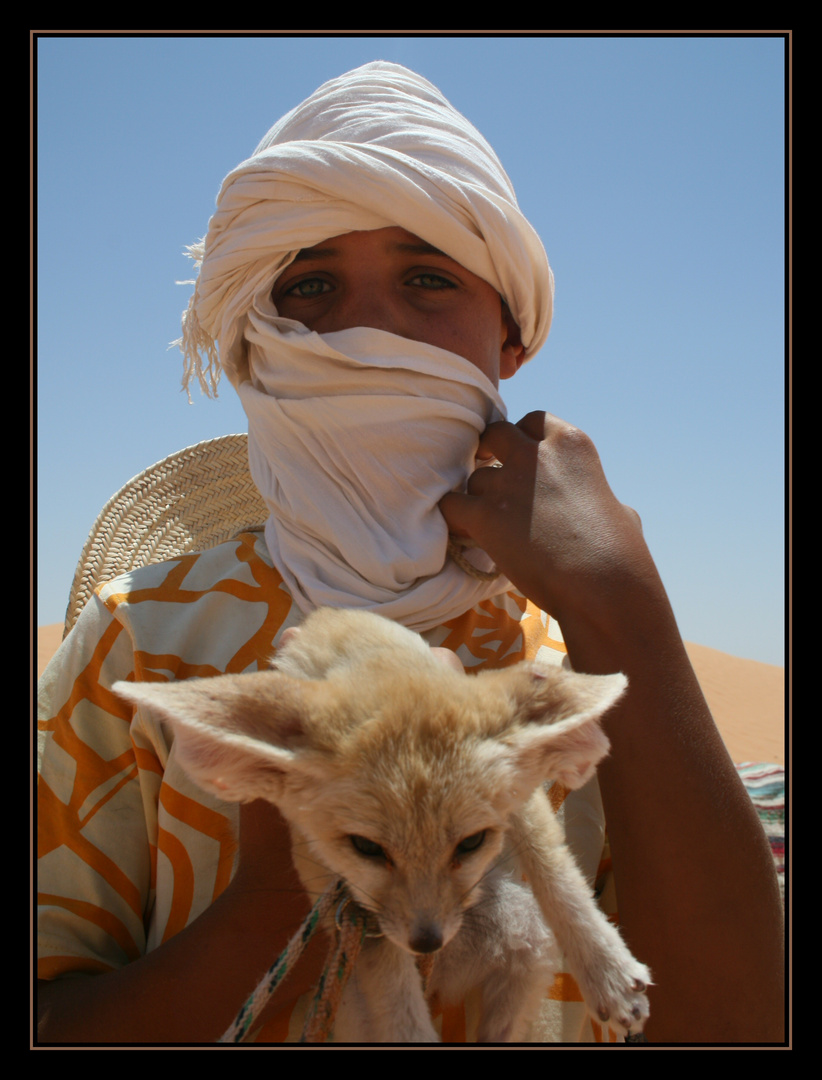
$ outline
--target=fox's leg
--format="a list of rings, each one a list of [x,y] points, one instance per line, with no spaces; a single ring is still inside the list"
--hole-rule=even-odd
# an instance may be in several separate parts
[[[565,843],[561,829],[541,789],[512,819],[511,828],[515,849],[547,923],[553,931],[592,1014],[620,1034],[641,1031],[649,1012],[646,990],[651,981],[650,971],[634,958],[619,933],[597,906],[589,887]]]
[[[384,939],[367,942],[359,955],[341,1001],[334,1032],[334,1042],[387,1043],[436,1043],[440,1041],[434,1028],[423,992],[421,979],[413,956]]]

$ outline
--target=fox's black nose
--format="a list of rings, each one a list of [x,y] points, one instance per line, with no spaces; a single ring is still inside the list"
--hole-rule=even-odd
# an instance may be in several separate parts
[[[409,946],[415,953],[422,954],[427,954],[435,952],[441,948],[443,944],[443,938],[441,929],[435,925],[431,925],[422,928],[416,932],[409,942]]]

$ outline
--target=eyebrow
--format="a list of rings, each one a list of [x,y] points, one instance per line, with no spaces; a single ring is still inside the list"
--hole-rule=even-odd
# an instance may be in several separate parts
[[[448,257],[445,253],[433,246],[421,240],[419,243],[403,242],[398,242],[393,245],[394,249],[403,253],[422,254],[430,254]]]
[[[293,262],[305,261],[315,259],[333,257],[339,255],[339,250],[335,248],[311,248],[307,249],[301,249],[296,255]]]

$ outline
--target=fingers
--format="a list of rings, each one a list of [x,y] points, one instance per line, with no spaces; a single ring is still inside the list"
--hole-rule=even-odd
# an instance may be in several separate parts
[[[524,447],[534,441],[539,442],[544,436],[544,420],[548,414],[536,412],[530,413],[515,425],[507,421],[499,421],[488,425],[480,439],[477,456],[481,461],[495,457],[504,464],[505,458],[518,447]]]
[[[643,528],[641,518],[637,511],[627,504],[622,503],[621,505],[641,535],[643,532]]]
[[[484,460],[494,456],[504,464],[505,457],[513,451],[550,438],[567,437],[588,440],[583,432],[556,416],[544,411],[532,411],[514,424],[507,421],[499,421],[488,425],[480,440],[477,457]]]
[[[558,417],[543,411],[532,411],[517,422],[516,427],[531,438],[540,442],[548,433],[550,427],[555,424],[565,424]]]
[[[516,457],[522,457],[520,469],[521,473],[532,473],[535,465],[536,452],[548,422],[561,422],[549,414],[542,412],[533,412],[524,417],[517,425],[504,420],[488,425],[481,437],[476,458],[483,463],[494,459],[503,466],[502,470],[485,467],[477,468],[469,478],[465,493],[450,493],[444,496],[439,505],[451,533],[460,536],[476,536],[477,515],[483,514],[483,509],[477,502],[478,497],[486,497],[499,487],[505,464]],[[530,456],[531,465],[524,464]]]
[[[438,662],[460,673],[464,672],[463,666],[457,655],[451,650],[444,647],[431,647],[431,653]]]
[[[568,490],[569,485],[579,493],[584,490],[613,498],[604,475],[597,450],[589,436],[575,426],[548,412],[534,410],[515,423],[500,421],[489,425],[481,437],[477,457],[480,462],[497,461],[501,469],[479,467],[469,478],[465,494],[446,497],[441,506],[451,531],[459,535],[476,536],[473,515],[481,512],[481,507],[471,506],[472,500],[485,500],[487,508],[507,514],[510,494],[515,494],[515,485],[527,487],[532,496],[537,487],[537,476],[543,493],[553,497]],[[640,534],[643,530],[638,515],[631,507],[623,506],[624,512]]]
[[[498,499],[505,501],[505,468],[481,467],[475,470],[468,479],[465,493],[453,492],[447,494],[439,501],[439,508],[449,528],[449,532],[458,537],[470,537],[479,541],[482,519],[494,505],[494,512],[504,512],[504,505],[496,505]]]
[[[451,534],[462,537],[472,536],[472,524],[474,520],[473,501],[472,497],[466,494],[454,492],[445,495],[439,502],[439,508]]]
[[[268,846],[274,837],[284,839],[287,845],[288,830],[280,811],[272,804],[263,799],[258,799],[240,806],[241,837],[244,844]]]
[[[288,888],[300,890],[290,855],[291,845],[289,826],[276,807],[263,799],[240,805],[240,824],[239,839],[240,855],[236,878],[240,889],[244,891],[269,890],[278,890],[284,887],[284,882],[289,882]]]

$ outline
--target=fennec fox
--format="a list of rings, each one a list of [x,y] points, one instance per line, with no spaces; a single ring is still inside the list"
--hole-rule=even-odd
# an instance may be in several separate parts
[[[419,955],[436,953],[428,991],[456,1001],[471,987],[482,987],[481,1042],[521,1041],[552,980],[558,943],[593,1015],[619,1032],[640,1031],[649,1012],[645,992],[650,976],[596,906],[541,787],[550,778],[576,789],[590,777],[610,746],[598,720],[625,690],[624,675],[587,676],[526,661],[503,670],[467,675],[442,662],[418,635],[377,615],[349,610],[319,609],[296,631],[287,631],[272,670],[165,684],[115,684],[121,696],[154,710],[172,724],[181,764],[201,786],[232,802],[264,798],[277,805],[291,825],[294,861],[307,892],[316,896],[341,877],[357,903],[375,915],[384,937],[367,939],[340,1005],[334,1035],[339,1042],[437,1042],[415,961]]]

